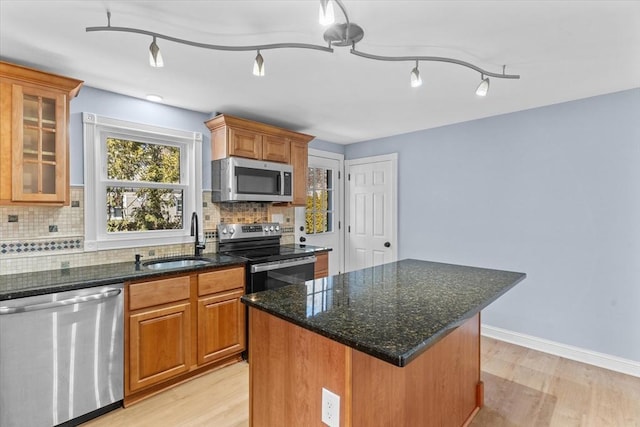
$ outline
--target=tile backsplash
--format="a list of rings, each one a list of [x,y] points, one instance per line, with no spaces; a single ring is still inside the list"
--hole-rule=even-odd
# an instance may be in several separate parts
[[[21,206],[0,206],[0,274],[9,274],[111,263],[133,260],[135,254],[142,254],[145,258],[164,257],[191,253],[193,248],[190,244],[143,247],[93,252],[84,252],[84,187],[71,187],[71,206],[59,207]],[[282,243],[294,243],[294,208],[286,206],[274,206],[269,203],[211,203],[211,193],[206,190],[203,194],[203,211],[201,219],[207,239],[207,248],[204,253],[216,251],[216,227],[219,222],[250,223],[271,221],[273,216],[282,219],[283,236]]]

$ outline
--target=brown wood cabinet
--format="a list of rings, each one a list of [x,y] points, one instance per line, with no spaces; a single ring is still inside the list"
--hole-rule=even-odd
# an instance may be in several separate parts
[[[240,354],[246,347],[245,306],[239,301],[245,290],[244,265],[171,276],[160,279],[127,283],[125,298],[125,406],[133,403],[208,370],[234,363],[241,359]]]
[[[308,157],[308,147],[306,142],[298,140],[291,141],[291,163],[293,167],[293,180],[294,184],[292,205],[299,206],[306,206],[307,194]]]
[[[240,353],[246,348],[245,341],[245,308],[240,299],[244,293],[244,288],[230,292],[217,294],[204,298],[200,298],[198,302],[198,363],[202,364],[218,360],[229,355]]]
[[[292,205],[302,206],[306,204],[306,194],[308,159],[308,143],[315,137],[305,134],[262,123],[227,115],[221,114],[204,123],[211,130],[212,160],[234,156],[292,164],[293,170],[293,178],[294,184]]]
[[[82,81],[43,72],[29,68],[0,61],[0,153],[0,204],[45,204],[55,206],[68,205],[70,200],[69,187],[69,143],[68,132],[70,99],[76,96],[82,84]]]
[[[326,250],[325,252],[315,253],[316,261],[314,267],[314,279],[326,277],[329,275],[328,257],[328,253]]]
[[[151,308],[130,316],[129,330],[130,350],[128,359],[130,376],[129,387],[132,392],[151,385],[157,384],[167,379],[188,371],[191,365],[190,356],[190,304],[188,301],[161,308]]]
[[[253,427],[288,426],[321,426],[320,415],[322,411],[322,389],[325,388],[340,396],[339,415],[341,426],[468,426],[483,403],[483,384],[480,377],[480,314],[467,320],[405,366],[399,367],[330,339],[258,309],[250,308],[249,325],[249,425]]]
[[[246,341],[245,306],[241,303],[240,298],[244,293],[245,274],[243,268],[234,268],[199,274],[198,285],[198,365],[219,360],[225,357],[242,352],[246,347]]]

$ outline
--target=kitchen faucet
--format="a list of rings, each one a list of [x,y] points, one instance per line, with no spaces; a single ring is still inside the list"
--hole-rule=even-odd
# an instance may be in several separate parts
[[[191,236],[195,236],[194,247],[194,256],[201,256],[203,251],[206,247],[203,241],[201,244],[199,241],[198,214],[194,211],[191,217]]]

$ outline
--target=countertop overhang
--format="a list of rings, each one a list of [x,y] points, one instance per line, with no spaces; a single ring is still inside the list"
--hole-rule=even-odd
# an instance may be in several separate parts
[[[244,296],[241,300],[249,306],[264,311],[338,342],[400,367],[404,366],[465,321],[475,315],[526,277],[525,273],[498,270],[417,260],[407,259],[331,277],[312,280],[300,285],[294,285]]]

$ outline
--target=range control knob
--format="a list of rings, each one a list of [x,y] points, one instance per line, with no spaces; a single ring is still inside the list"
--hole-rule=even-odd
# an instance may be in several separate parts
[[[274,232],[272,231],[274,231],[274,226],[270,226],[270,231]]]
[[[222,229],[222,234],[227,234],[227,228],[226,227]]]
[[[280,231],[280,226],[278,225],[275,226],[275,231]]]
[[[264,232],[268,232],[269,230],[268,226],[265,226],[264,228]]]
[[[235,228],[231,227],[229,230],[229,232],[232,236],[235,232]]]

